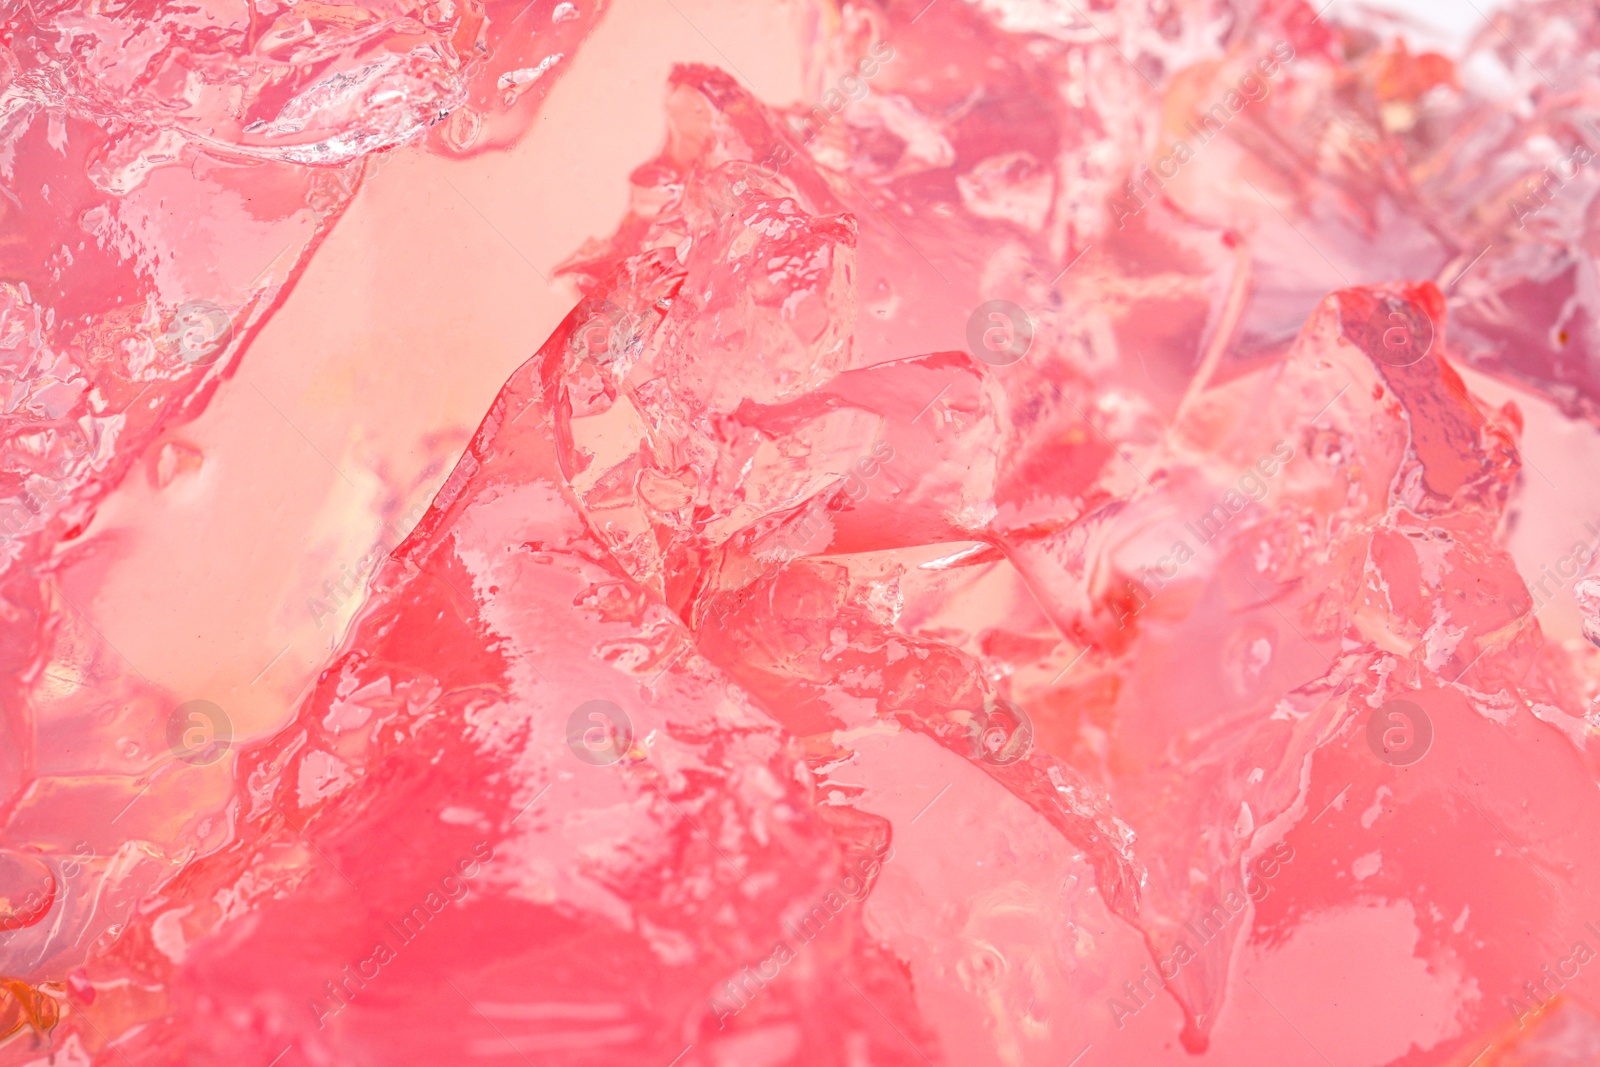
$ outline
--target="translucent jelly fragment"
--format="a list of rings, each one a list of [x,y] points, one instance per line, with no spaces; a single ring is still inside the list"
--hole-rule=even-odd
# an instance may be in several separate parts
[[[718,1014],[705,996],[754,958],[771,956],[773,939],[849,868],[871,880],[889,844],[872,820],[820,813],[776,728],[743,691],[691,650],[686,629],[604,551],[562,474],[555,409],[566,391],[544,383],[570,365],[575,315],[506,387],[455,476],[418,531],[387,563],[347,643],[287,731],[241,758],[236,837],[188,866],[90,968],[99,1012],[138,1011],[111,975],[156,967],[171,994],[167,1015],[129,1040],[152,1057],[183,1047],[190,1062],[223,1062],[247,1044],[299,1048],[312,1057],[430,1063],[497,1040],[487,1016],[527,1047],[593,1017],[613,1020],[597,1041],[620,1056],[675,1055],[682,1020],[714,1039]],[[842,1032],[808,1034],[800,1047],[821,1062],[838,1061],[848,1040],[881,1050],[900,1040],[893,1026],[915,1029],[904,979],[861,938],[858,916],[838,915],[813,953],[848,971],[893,1023],[821,972],[801,970],[770,991],[762,1015],[824,1009]]]
[[[1600,128],[1595,127],[1593,78],[1585,59],[1600,42],[1600,23],[1593,9],[1579,3],[1508,4],[1480,29],[1457,67],[1463,74],[1433,91],[1402,101],[1389,142],[1401,151],[1420,200],[1442,223],[1452,257],[1447,271],[1462,357],[1501,374],[1537,384],[1568,411],[1593,419],[1600,390],[1592,365],[1597,345],[1593,250],[1595,246],[1597,167],[1600,162]]]

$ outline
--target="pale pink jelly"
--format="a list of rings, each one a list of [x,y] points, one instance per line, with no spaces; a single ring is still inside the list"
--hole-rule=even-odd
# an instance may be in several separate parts
[[[816,8],[811,104],[771,107],[728,71],[685,63],[666,86],[666,146],[633,173],[627,216],[562,268],[584,296],[500,392],[426,514],[375,570],[355,619],[309,690],[265,738],[234,738],[226,710],[133,673],[53,579],[67,545],[163,426],[199,411],[350,196],[365,160],[422,137],[446,154],[514,144],[558,61],[597,17],[591,5],[45,10],[13,17],[4,76],[6,445],[4,842],[0,857],[0,971],[9,1064],[96,1064],[1049,1065],[1580,1065],[1600,1058],[1600,833],[1593,646],[1540,624],[1558,600],[1600,638],[1599,507],[1583,464],[1524,457],[1524,409],[1593,444],[1597,18],[1591,6],[1541,2],[1491,16],[1463,57],[1412,50],[1382,21],[1334,23],[1306,4],[1122,6],[922,0]]]

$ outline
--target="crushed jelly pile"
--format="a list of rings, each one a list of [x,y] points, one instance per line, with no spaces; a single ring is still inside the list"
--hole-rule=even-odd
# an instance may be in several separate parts
[[[105,498],[169,425],[195,416],[228,379],[372,167],[401,145],[457,157],[513,145],[601,13],[590,3],[32,5],[8,17],[0,133],[6,236],[0,293],[4,831],[0,860],[0,1062],[23,1064],[634,1064],[652,1067],[1107,1064],[1579,1065],[1600,1043],[1600,758],[1594,710],[1600,653],[1540,614],[1560,599],[1600,643],[1600,532],[1569,517],[1600,518],[1581,464],[1531,465],[1532,417],[1579,436],[1598,430],[1600,10],[1555,0],[1485,14],[1461,55],[1421,50],[1377,14],[1334,18],[1305,3],[828,2],[815,9],[811,103],[761,101],[735,71],[684,63],[665,86],[666,144],[632,173],[626,217],[563,264],[581,299],[502,389],[429,510],[373,572],[361,608],[308,691],[265,736],[232,737],[225,709],[131,672],[53,577]],[[1562,546],[1529,564],[1530,530]]]

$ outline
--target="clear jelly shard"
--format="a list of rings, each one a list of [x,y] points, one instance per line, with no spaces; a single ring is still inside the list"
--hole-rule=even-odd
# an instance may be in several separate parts
[[[279,296],[261,265],[304,263],[372,153],[417,137],[447,154],[509,146],[597,13],[587,4],[273,9],[201,64],[192,10],[142,27],[168,46],[108,60],[130,16],[48,8],[9,46],[6,178],[23,197],[0,338],[12,361],[6,461],[20,536],[6,542],[11,791],[0,868],[7,1029],[20,1062],[348,1063],[887,1064],[1560,1064],[1592,1060],[1600,914],[1594,652],[1546,635],[1509,539],[1553,519],[1531,503],[1522,411],[1486,400],[1466,366],[1515,382],[1575,425],[1591,417],[1586,89],[1596,15],[1559,2],[1492,17],[1460,63],[1303,5],[1078,11],[950,0],[815,11],[817,105],[775,110],[721,69],[679,65],[666,85],[667,142],[632,173],[626,217],[562,268],[583,296],[499,393],[430,511],[377,571],[357,617],[283,730],[231,752],[225,776],[207,708],[187,706],[193,758],[62,782],[32,766],[29,672],[66,611],[38,572],[162,425],[198,410]],[[150,205],[187,196],[229,242],[182,244]],[[1594,639],[1589,559],[1563,577]],[[1563,182],[1515,186],[1557,153]],[[271,203],[242,225],[239,188]],[[108,767],[117,732],[85,731]]]

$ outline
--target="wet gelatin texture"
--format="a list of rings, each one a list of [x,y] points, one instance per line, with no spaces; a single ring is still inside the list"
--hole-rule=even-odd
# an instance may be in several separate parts
[[[1600,11],[1546,1],[1473,14],[1467,45],[1432,52],[1385,17],[1288,3],[957,0],[797,4],[812,101],[762,101],[736,70],[682,62],[665,85],[666,142],[630,175],[626,215],[561,265],[577,304],[503,386],[427,513],[372,573],[361,608],[302,698],[262,737],[232,738],[224,709],[127,673],[53,577],[101,503],[166,426],[195,416],[226,381],[373,166],[408,145],[453,158],[512,147],[602,13],[590,3],[273,4],[33,4],[7,17],[1,103],[0,578],[5,588],[0,909],[0,1062],[23,1064],[1053,1065],[1580,1065],[1600,1057],[1600,779],[1594,647],[1547,631],[1542,609],[1562,597],[1600,637],[1596,540],[1548,502],[1596,510],[1582,464],[1533,468],[1533,433],[1595,434]],[[1534,534],[1571,535],[1572,549],[1530,567],[1520,547]],[[46,664],[77,663],[70,698]],[[693,17],[636,6],[606,18]]]

